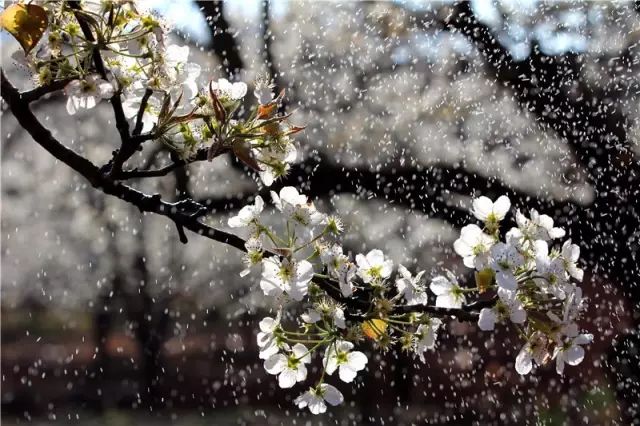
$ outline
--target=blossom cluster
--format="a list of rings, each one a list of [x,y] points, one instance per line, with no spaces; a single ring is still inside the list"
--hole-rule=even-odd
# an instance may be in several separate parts
[[[510,200],[504,195],[493,202],[488,197],[479,197],[473,201],[473,215],[484,224],[484,228],[471,224],[462,228],[460,238],[454,242],[454,249],[463,259],[465,266],[475,269],[480,282],[484,278],[496,292],[498,297],[494,307],[481,309],[478,325],[481,330],[493,330],[496,324],[503,321],[509,321],[518,327],[525,342],[516,359],[515,368],[519,374],[529,374],[534,362],[541,366],[550,359],[555,359],[557,372],[562,375],[565,364],[576,365],[582,362],[585,354],[582,346],[594,340],[591,334],[580,333],[577,321],[585,306],[579,284],[583,278],[583,270],[578,267],[580,248],[569,239],[564,241],[561,246],[553,247],[553,242],[563,238],[567,232],[556,226],[550,216],[531,210],[529,217],[519,211],[515,212],[516,227],[512,227],[500,238],[500,224],[510,209]],[[459,306],[465,299],[453,290],[447,289],[439,297],[447,297],[442,306]]]
[[[576,322],[583,307],[581,289],[571,280],[580,281],[583,274],[578,265],[579,247],[567,240],[559,250],[548,248],[551,241],[564,236],[564,231],[554,226],[551,217],[532,211],[529,218],[516,211],[516,226],[507,232],[503,242],[500,237],[500,225],[510,208],[510,200],[504,195],[494,202],[484,196],[473,200],[473,214],[483,222],[483,227],[473,224],[465,226],[453,246],[467,267],[476,269],[476,286],[463,286],[451,271],[429,278],[424,270],[414,274],[399,264],[394,275],[394,263],[378,249],[351,257],[338,242],[344,227],[338,217],[322,214],[308,198],[292,187],[285,187],[279,193],[271,192],[274,209],[283,220],[282,226],[276,230],[263,221],[265,202],[260,196],[228,220],[229,227],[246,229],[247,236],[244,277],[253,270],[261,270],[260,288],[265,295],[276,298],[279,308],[276,317],[266,317],[261,321],[257,341],[267,374],[277,375],[279,387],[289,388],[308,379],[307,366],[318,352],[322,359],[322,371],[312,386],[294,401],[301,408],[307,407],[315,414],[324,412],[328,404],[335,405],[343,401],[342,393],[325,381],[337,371],[339,380],[350,384],[367,365],[367,355],[355,349],[365,338],[371,339],[377,349],[386,350],[395,345],[425,362],[425,352],[435,349],[438,331],[443,325],[442,319],[430,313],[445,308],[452,315],[463,309],[471,295],[494,294],[494,300],[478,313],[478,327],[482,330],[494,330],[496,324],[509,321],[517,326],[525,344],[516,359],[516,371],[526,375],[532,368],[533,361],[540,365],[555,357],[558,372],[562,373],[564,364],[577,365],[584,357],[582,346],[591,340],[591,334],[579,334]],[[302,302],[297,320],[287,328],[283,319],[290,302]]]
[[[298,153],[292,136],[304,129],[288,123],[289,116],[278,113],[285,92],[276,94],[268,77],[259,78],[254,85],[255,105],[243,113],[248,104],[244,99],[248,89],[245,83],[221,79],[200,85],[201,67],[189,60],[190,46],[174,43],[168,35],[169,25],[151,11],[132,1],[84,1],[81,8],[72,8],[68,2],[42,2],[41,6],[47,17],[47,28],[37,45],[29,51],[17,50],[13,58],[33,73],[37,85],[44,86],[62,80],[69,80],[64,91],[67,97],[67,112],[73,115],[81,110],[94,108],[101,100],[117,98],[121,103],[124,114],[133,124],[140,120],[142,132],[149,132],[152,139],[163,143],[184,160],[193,160],[201,150],[207,151],[208,160],[224,152],[230,152],[258,173],[267,187],[276,179],[286,175]],[[80,22],[89,27],[95,42],[84,36]],[[96,53],[100,58],[104,72],[96,66]]]

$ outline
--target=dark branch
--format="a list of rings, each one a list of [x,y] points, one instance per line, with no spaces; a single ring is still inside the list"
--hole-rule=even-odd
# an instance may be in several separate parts
[[[179,232],[181,241],[186,242],[185,229],[222,243],[229,245],[246,253],[245,240],[235,235],[214,228],[198,221],[205,207],[190,199],[170,203],[162,200],[160,195],[148,195],[114,180],[102,173],[100,169],[90,161],[65,146],[52,136],[51,132],[40,123],[29,108],[29,104],[22,99],[20,93],[7,79],[3,70],[0,70],[2,98],[7,102],[18,122],[33,138],[39,144],[53,156],[73,169],[89,181],[93,187],[100,190],[104,193],[118,198],[135,206],[142,212],[149,212],[164,216],[173,221]],[[338,283],[316,275],[314,282],[335,300],[351,309],[352,319],[357,317],[356,311],[362,311],[368,305],[367,301],[353,297],[346,298],[341,295]],[[472,319],[470,315],[457,310],[446,310],[434,307],[433,314],[448,316],[455,316],[461,319]],[[265,256],[276,256],[274,252],[266,252]]]
[[[393,168],[387,168],[377,171],[364,167],[360,169],[341,166],[322,156],[316,157],[292,166],[288,175],[278,182],[279,186],[300,186],[307,193],[315,197],[331,196],[342,193],[350,193],[367,200],[373,198],[421,212],[430,217],[446,220],[454,225],[460,226],[468,222],[470,217],[467,209],[447,200],[452,197],[459,194],[470,196],[475,195],[475,191],[479,190],[488,195],[509,195],[518,206],[535,208],[548,213],[576,210],[577,206],[569,202],[556,202],[539,198],[506,185],[499,180],[482,176],[451,165],[437,165],[425,167],[416,165]],[[243,198],[237,198],[203,198],[198,201],[212,211],[242,206]],[[265,197],[269,195],[269,188],[256,194]]]
[[[206,1],[196,1],[197,5],[201,9],[209,27],[211,39],[211,47],[216,54],[220,59],[228,76],[232,77],[245,67],[240,54],[240,50],[232,34],[228,23],[224,15],[224,1]]]
[[[138,135],[142,132],[143,126],[143,117],[149,100],[153,93],[152,89],[146,89],[142,97],[138,112],[136,116],[136,123],[132,135]]]
[[[30,103],[40,99],[46,95],[63,89],[67,84],[76,78],[69,78],[67,79],[57,80],[49,84],[44,86],[40,86],[34,89],[20,93],[23,101]]]
[[[141,170],[135,169],[122,171],[113,177],[117,179],[146,178],[165,176],[171,172],[196,162],[208,160],[209,148],[200,148],[197,152],[194,157],[187,159],[177,159],[170,164],[159,169],[151,170]],[[227,150],[221,150],[215,154],[214,158],[228,152]]]

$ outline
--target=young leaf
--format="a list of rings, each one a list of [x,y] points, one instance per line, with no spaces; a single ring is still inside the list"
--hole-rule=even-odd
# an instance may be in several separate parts
[[[235,156],[249,167],[254,170],[258,172],[262,171],[261,167],[257,161],[251,153],[251,147],[249,143],[245,142],[235,142],[232,149]]]
[[[48,25],[48,18],[45,9],[35,4],[13,4],[5,9],[0,15],[0,25],[14,37],[19,43],[27,55],[37,44],[42,37]]]

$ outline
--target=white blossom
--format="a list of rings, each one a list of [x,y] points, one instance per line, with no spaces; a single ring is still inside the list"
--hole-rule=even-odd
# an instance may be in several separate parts
[[[260,331],[257,335],[257,343],[260,350],[259,359],[267,359],[278,352],[282,347],[276,335],[276,330],[280,327],[281,311],[278,311],[276,318],[266,317],[261,320],[259,324]]]
[[[266,105],[270,103],[273,99],[274,95],[273,91],[274,85],[270,83],[268,79],[264,78],[261,78],[256,81],[253,93],[255,97],[261,105]]]
[[[565,269],[569,275],[579,281],[582,281],[584,273],[582,269],[577,266],[580,254],[580,248],[577,244],[572,244],[571,240],[568,240],[563,243],[561,254],[564,264]]]
[[[365,283],[370,283],[377,280],[388,278],[391,274],[393,266],[393,262],[385,257],[382,251],[378,249],[372,249],[366,256],[359,253],[356,257],[356,261],[358,268],[358,275],[362,278]]]
[[[308,407],[311,413],[315,415],[326,412],[327,407],[325,402],[333,406],[340,405],[344,400],[342,393],[332,385],[323,383],[318,386],[310,389],[299,396],[295,399],[294,403],[301,409]]]
[[[438,328],[442,325],[442,321],[437,318],[429,318],[428,323],[419,325],[416,331],[416,339],[414,347],[414,350],[422,362],[425,362],[424,353],[429,349],[433,349],[435,346]]]
[[[350,350],[355,346],[350,342],[346,341],[336,341],[327,348],[323,361],[327,374],[331,375],[337,369],[341,380],[348,383],[353,381],[359,371],[364,369],[368,361],[367,357],[362,352]]]
[[[240,272],[240,276],[244,277],[251,273],[254,268],[258,266],[261,262],[263,257],[263,248],[262,243],[260,239],[255,237],[250,237],[245,243],[246,254],[243,257],[243,262],[247,267]]]
[[[91,75],[82,80],[73,80],[65,86],[64,93],[68,97],[66,107],[68,114],[73,115],[79,111],[85,109],[93,109],[101,99],[110,99],[115,93],[115,87],[109,82],[96,75]]]
[[[312,264],[305,260],[293,261],[288,259],[280,260],[276,255],[262,260],[263,267],[262,278],[260,282],[260,286],[266,296],[279,296],[286,292],[294,301],[301,301],[308,291],[308,286],[314,274]]]
[[[224,100],[231,100],[233,101],[243,99],[247,92],[247,85],[243,82],[238,82],[232,83],[223,78],[211,83],[211,88],[219,99]]]
[[[265,186],[271,186],[276,179],[287,174],[291,164],[297,159],[297,150],[293,143],[289,143],[282,149],[278,149],[271,147],[252,150],[257,160],[260,164],[261,168],[259,175]]]
[[[411,274],[403,265],[399,265],[398,270],[400,277],[395,283],[399,294],[406,300],[407,304],[412,305],[421,304],[426,305],[428,302],[428,296],[426,293],[426,280],[425,271],[421,271],[413,278]]]
[[[567,281],[567,277],[563,260],[558,257],[551,257],[549,253],[549,248],[547,242],[543,240],[538,240],[534,242],[534,248],[536,269],[536,273],[539,277],[534,279],[537,285],[544,291],[552,294],[562,300],[566,297],[565,288],[565,284]]]
[[[478,323],[480,329],[485,331],[494,330],[496,322],[508,318],[515,324],[521,324],[525,322],[526,318],[526,312],[515,291],[510,291],[499,287],[498,292],[499,299],[492,308],[483,308],[480,312]]]
[[[281,189],[279,195],[271,191],[273,202],[277,209],[283,213],[295,223],[304,227],[316,225],[322,222],[326,216],[317,211],[313,203],[308,201],[307,197],[303,194],[298,193],[297,189],[289,186]]]
[[[509,198],[505,195],[501,196],[494,202],[485,196],[481,196],[473,200],[473,207],[472,212],[475,217],[483,222],[492,223],[497,223],[504,219],[511,206]]]
[[[576,337],[579,333],[579,328],[576,321],[580,313],[583,308],[582,291],[579,287],[575,287],[564,300],[562,318],[550,311],[546,314],[553,323],[550,335],[556,342],[561,343],[565,337],[571,338]]]
[[[580,364],[584,358],[585,353],[582,345],[588,344],[592,342],[593,338],[593,334],[580,334],[572,338],[567,339],[563,344],[557,346],[554,352],[553,356],[556,360],[556,370],[558,374],[563,374],[565,362],[566,363],[573,366]]]
[[[466,299],[463,291],[459,285],[456,278],[451,272],[447,271],[446,276],[440,275],[433,278],[430,285],[431,291],[437,296],[436,301],[436,307],[453,308],[460,308],[466,301]]]
[[[454,249],[458,255],[462,257],[465,266],[479,270],[483,269],[487,265],[490,249],[494,243],[494,239],[485,233],[477,225],[471,224],[462,228],[460,236],[454,243]]]
[[[265,361],[264,366],[267,373],[274,375],[278,375],[278,383],[281,388],[290,388],[294,386],[296,382],[304,381],[307,376],[307,370],[305,365],[311,361],[311,357],[307,348],[302,343],[297,343],[291,348],[291,353],[287,355],[279,353],[272,355]]]
[[[533,366],[533,360],[539,365],[543,365],[549,355],[547,348],[547,337],[541,332],[535,332],[527,341],[520,350],[516,358],[515,367],[517,372],[522,375],[528,374],[531,370]]]
[[[257,223],[258,219],[264,208],[264,202],[261,196],[257,195],[255,199],[254,205],[246,205],[240,210],[236,216],[231,217],[228,221],[228,225],[233,228],[246,227]]]
[[[336,327],[343,329],[346,327],[346,323],[345,319],[344,310],[338,306],[332,306],[330,310],[326,313],[326,317],[331,320]],[[301,315],[302,320],[306,323],[312,324],[320,321],[323,317],[322,313],[315,309],[309,309],[306,313]]]
[[[517,281],[514,273],[516,269],[524,265],[525,260],[516,247],[511,245],[500,242],[495,245],[491,248],[491,256],[490,267],[496,272],[496,282],[499,287],[509,290],[515,290],[517,287]]]
[[[539,214],[535,209],[531,209],[531,219],[526,218],[520,211],[516,211],[516,223],[524,235],[531,240],[541,240],[548,241],[552,239],[562,238],[565,234],[565,232],[562,228],[554,227],[554,221],[550,216],[543,214]]]
[[[331,277],[338,279],[341,292],[344,297],[348,297],[352,295],[353,291],[353,286],[352,281],[355,276],[357,271],[356,267],[343,252],[343,248],[338,244],[334,244],[329,247],[322,245],[318,246],[322,263],[326,266],[328,272]]]

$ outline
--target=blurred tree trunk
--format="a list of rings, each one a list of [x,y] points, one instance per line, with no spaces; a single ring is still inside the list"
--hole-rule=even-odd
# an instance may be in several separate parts
[[[230,31],[229,25],[224,15],[224,1],[206,1],[196,1],[197,6],[200,8],[207,22],[209,29],[211,42],[210,47],[220,59],[228,76],[231,78],[244,68],[243,60],[240,55],[240,50],[233,36]]]

